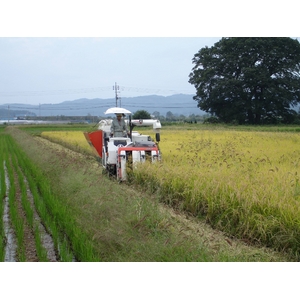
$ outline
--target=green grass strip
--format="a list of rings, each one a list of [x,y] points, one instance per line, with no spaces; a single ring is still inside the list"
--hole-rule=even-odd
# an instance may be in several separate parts
[[[9,178],[10,185],[9,192],[8,197],[9,195],[9,212],[11,221],[15,231],[17,242],[17,252],[18,260],[22,262],[26,261],[25,253],[24,240],[24,226],[23,219],[19,216],[17,208],[16,197],[16,190],[14,182],[15,182],[14,177],[13,168],[9,160],[8,160],[7,164],[6,162],[8,176]]]
[[[18,162],[24,173],[27,179],[34,198],[34,201],[41,218],[52,235],[54,240],[54,243],[59,251],[62,261],[71,261],[74,259],[71,253],[74,252],[76,260],[85,261],[95,261],[96,259],[90,242],[79,229],[75,226],[73,221],[68,212],[68,207],[62,204],[63,202],[58,199],[52,192],[46,177],[36,168],[26,156],[24,152],[14,144],[12,148],[17,149]]]
[[[4,215],[4,201],[6,193],[5,175],[4,170],[4,154],[6,143],[5,145],[5,140],[4,136],[0,133],[0,261],[4,261],[5,255],[5,236],[3,219]]]
[[[36,250],[38,258],[39,261],[43,261],[44,262],[48,261],[46,249],[43,247],[41,239],[41,232],[39,231],[39,227],[35,223],[34,216],[34,212],[30,202],[29,201],[27,197],[27,187],[24,180],[24,177],[18,165],[18,163],[16,159],[16,155],[13,158],[14,167],[17,173],[19,181],[19,183],[21,191],[21,200],[24,211],[25,211],[26,219],[33,233],[35,238]],[[13,147],[14,151],[17,148]]]

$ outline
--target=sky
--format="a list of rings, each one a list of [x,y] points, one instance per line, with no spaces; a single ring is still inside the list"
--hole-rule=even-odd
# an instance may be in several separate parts
[[[192,58],[202,47],[211,46],[221,38],[161,37],[102,37],[98,38],[82,37],[70,37],[66,38],[60,37],[1,37],[0,42],[0,103],[15,103],[34,104],[55,103],[82,98],[115,98],[114,85],[118,86],[117,92],[120,97],[133,97],[154,94],[167,96],[180,93],[187,94],[195,94],[195,88],[187,81],[193,66]]]
[[[192,58],[204,46],[210,47],[223,36],[299,36],[296,13],[287,6],[272,5],[272,15],[266,15],[264,9],[270,10],[268,5],[261,1],[253,0],[251,6],[238,6],[236,1],[215,1],[211,3],[188,0],[181,2],[156,1],[144,2],[133,0],[108,2],[88,0],[84,2],[64,0],[40,1],[35,0],[21,1],[12,0],[1,4],[0,19],[0,104],[18,103],[33,104],[60,103],[64,101],[85,98],[115,98],[113,87],[117,83],[119,97],[131,97],[156,94],[166,96],[180,93],[187,94],[195,94],[194,86],[188,83],[189,75],[193,67]],[[288,11],[289,25],[287,29],[283,26],[284,20],[283,15]],[[273,20],[279,15],[282,23],[274,22],[269,26],[268,16]]]

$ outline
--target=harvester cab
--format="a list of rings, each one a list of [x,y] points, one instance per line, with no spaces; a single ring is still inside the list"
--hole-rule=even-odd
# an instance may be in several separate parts
[[[99,158],[104,169],[111,175],[116,176],[119,181],[125,181],[127,178],[127,167],[134,169],[135,163],[142,163],[146,161],[155,162],[161,159],[161,156],[158,144],[160,140],[160,134],[161,124],[159,120],[150,119],[140,120],[131,120],[131,112],[123,108],[115,107],[107,110],[104,114],[122,114],[128,117],[125,121],[130,131],[129,135],[125,131],[123,137],[114,137],[110,135],[112,122],[112,119],[101,120],[98,124],[98,130],[84,133],[86,139],[94,151],[95,155]],[[155,133],[155,143],[150,135],[144,135],[132,130],[136,126],[152,126]]]

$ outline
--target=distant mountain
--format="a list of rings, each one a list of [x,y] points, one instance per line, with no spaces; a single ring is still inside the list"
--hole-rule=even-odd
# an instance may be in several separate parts
[[[167,112],[171,112],[175,115],[183,115],[187,116],[193,114],[203,115],[205,113],[198,108],[197,107],[197,102],[193,99],[193,95],[179,94],[169,96],[160,96],[156,95],[133,97],[126,97],[119,99],[117,105],[125,108],[129,110],[133,113],[138,110],[146,110],[151,114],[158,111],[161,115],[165,116]],[[116,106],[116,101],[114,98],[106,99],[97,98],[93,99],[80,98],[75,100],[62,102],[58,104],[25,105],[23,104],[9,104],[11,114],[13,110],[21,110],[26,111],[30,114],[34,114],[38,116],[82,116],[93,115],[102,117],[108,108]],[[0,105],[0,109],[7,109],[7,104]]]
[[[12,119],[20,117],[28,116],[33,117],[31,116],[36,116],[36,114],[31,112],[27,110],[22,110],[8,109],[6,104],[6,108],[4,109],[3,107],[5,106],[0,106],[0,119]]]

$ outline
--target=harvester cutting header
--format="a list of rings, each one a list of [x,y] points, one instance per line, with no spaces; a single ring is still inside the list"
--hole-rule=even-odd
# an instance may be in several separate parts
[[[130,111],[120,107],[114,107],[107,110],[104,114],[115,114],[118,118],[114,120],[110,119],[101,120],[98,124],[98,130],[89,133],[85,132],[84,134],[88,142],[94,151],[95,155],[101,159],[103,168],[109,172],[109,174],[116,176],[118,180],[123,181],[127,179],[127,174],[126,169],[128,166],[133,167],[136,163],[148,161],[153,162],[161,159],[161,156],[158,144],[160,140],[160,134],[161,124],[159,120],[150,119],[132,120]],[[136,126],[152,126],[155,133],[155,143],[149,135],[143,135],[132,129]],[[121,119],[127,115],[127,119]]]

